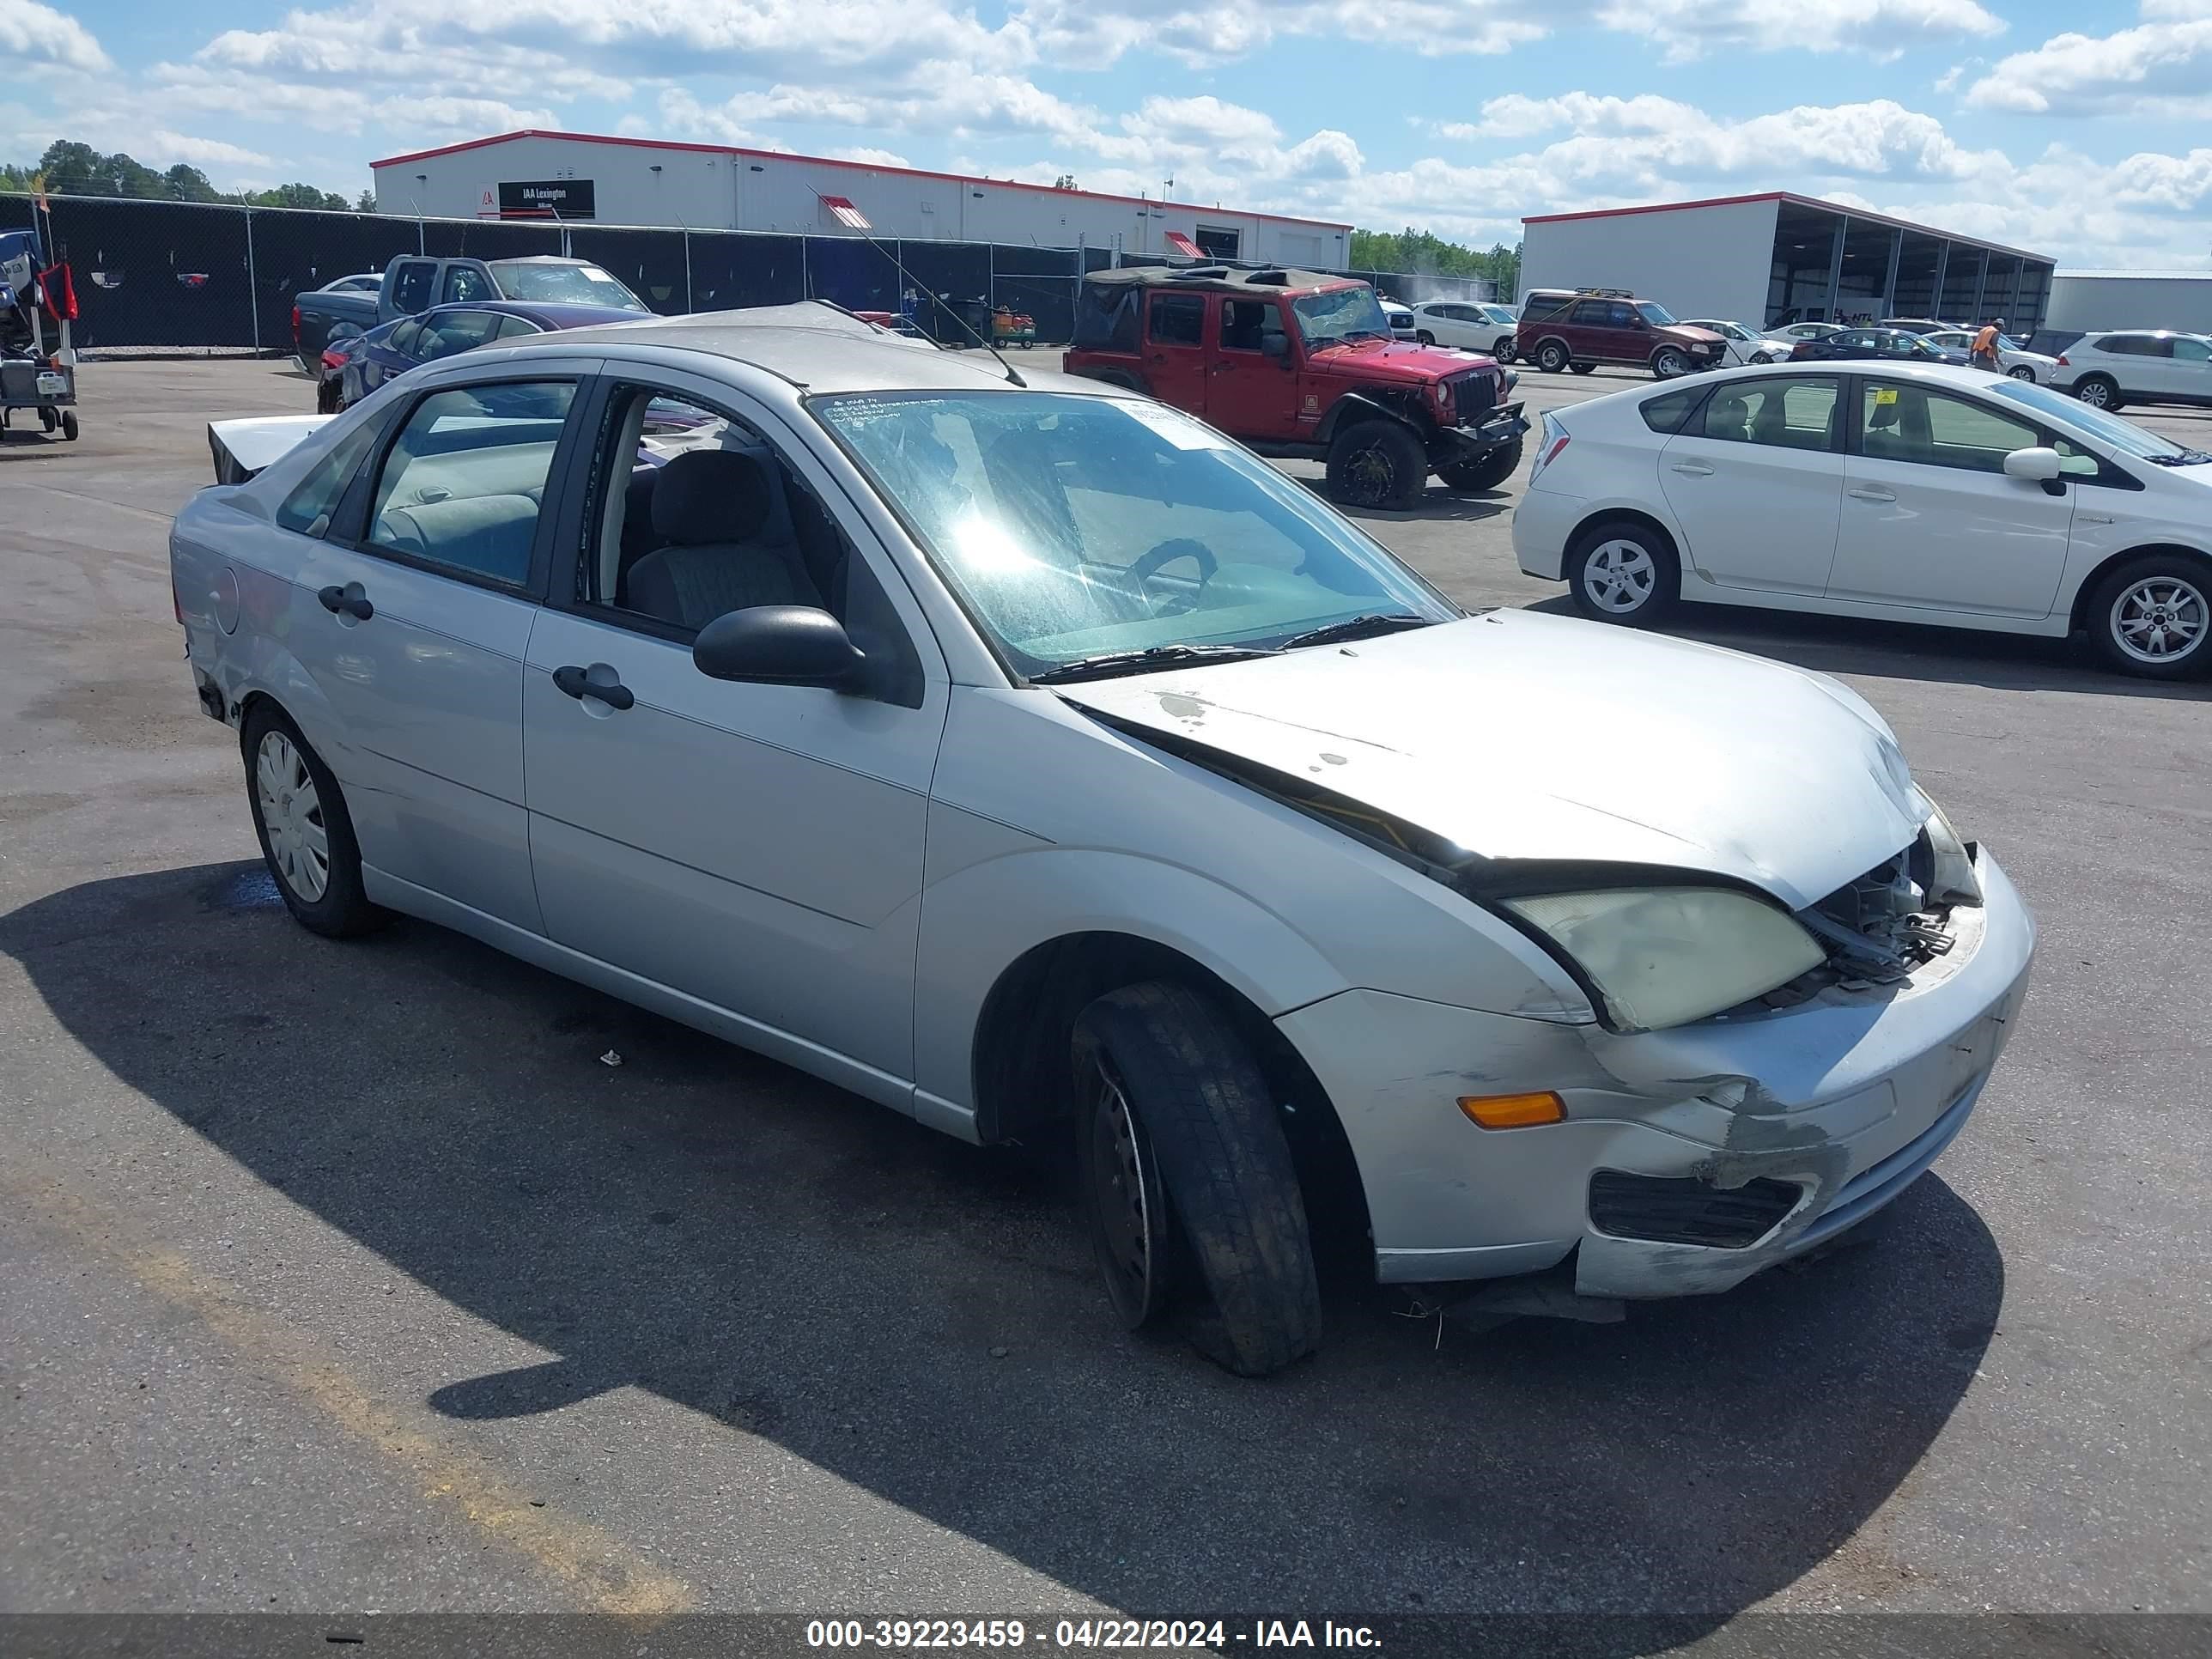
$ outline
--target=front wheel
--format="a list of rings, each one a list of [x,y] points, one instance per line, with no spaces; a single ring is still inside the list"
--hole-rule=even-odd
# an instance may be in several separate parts
[[[2024,364],[2016,367],[2008,371],[2009,377],[2020,380],[2033,383],[2035,377],[2034,370],[2031,366]]]
[[[1449,463],[1437,469],[1442,482],[1453,492],[1464,494],[1480,493],[1495,489],[1513,474],[1523,456],[1523,441],[1516,439],[1472,459]]]
[[[1655,379],[1668,380],[1678,377],[1689,371],[1690,364],[1686,356],[1676,348],[1663,348],[1655,354],[1651,362],[1651,371]]]
[[[2212,668],[2212,647],[2207,647],[2208,630],[2212,629],[2212,568],[2199,561],[2173,555],[2154,554],[2127,562],[2105,580],[2094,598],[2089,612],[2093,636],[2109,665],[2132,676],[2166,679],[2188,678]]]
[[[1425,348],[1433,347],[1436,343],[1435,338],[1431,333],[1426,331],[1416,331],[1416,339],[1418,343]]]
[[[74,410],[64,410],[60,416],[59,427],[63,439],[67,441],[75,441],[79,438],[81,429],[78,417]]]
[[[1425,486],[1429,469],[1425,447],[1410,430],[1394,421],[1376,419],[1359,422],[1340,433],[1332,443],[1326,463],[1327,483],[1333,498],[1346,505],[1401,511],[1411,506]]]
[[[1647,627],[1662,617],[1675,603],[1679,591],[1679,571],[1673,551],[1654,531],[1635,523],[1616,522],[1597,526],[1579,538],[1565,562],[1574,601],[1583,614],[1596,620]]]
[[[1271,1088],[1248,1048],[1209,998],[1182,984],[1158,980],[1122,988],[1092,1002],[1077,1019],[1072,1055],[1079,1112],[1079,1165],[1086,1221],[1111,1302],[1125,1325],[1134,1330],[1174,1314],[1200,1351],[1236,1374],[1260,1376],[1281,1370],[1317,1346],[1322,1331],[1319,1297],[1305,1206]]]
[[[2075,386],[2075,394],[2077,398],[2094,408],[2108,410],[2116,410],[2121,406],[2116,383],[2108,377],[2100,374],[2084,377]]]

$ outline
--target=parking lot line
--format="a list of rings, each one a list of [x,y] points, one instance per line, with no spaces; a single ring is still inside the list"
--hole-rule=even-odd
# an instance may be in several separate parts
[[[26,1215],[65,1237],[75,1249],[118,1267],[140,1286],[197,1320],[256,1370],[318,1407],[330,1420],[404,1470],[430,1501],[530,1561],[577,1592],[577,1610],[661,1616],[689,1610],[697,1601],[690,1585],[657,1568],[621,1540],[549,1504],[541,1506],[485,1461],[422,1428],[416,1414],[376,1400],[303,1334],[249,1305],[234,1288],[200,1272],[174,1252],[134,1238],[125,1223],[76,1191],[44,1161],[18,1153],[0,1179],[0,1190]]]

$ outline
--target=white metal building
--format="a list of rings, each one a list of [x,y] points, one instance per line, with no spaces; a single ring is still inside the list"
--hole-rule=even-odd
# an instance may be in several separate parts
[[[372,162],[379,210],[429,217],[557,217],[613,224],[860,235],[862,223],[879,237],[1060,246],[1097,246],[1158,254],[1183,253],[1335,269],[1349,264],[1351,227],[1347,224],[738,148],[526,130]]]
[[[2057,270],[2046,324],[2052,328],[2084,330],[2160,329],[2212,333],[2212,270]]]
[[[1905,316],[1972,323],[2002,315],[2013,333],[2023,336],[2041,325],[2050,293],[2052,262],[2045,256],[1794,194],[1778,192],[1526,218],[1520,275],[1521,288],[1622,287],[1666,306],[1679,316],[1730,319],[1760,329],[1786,320],[1836,320]]]

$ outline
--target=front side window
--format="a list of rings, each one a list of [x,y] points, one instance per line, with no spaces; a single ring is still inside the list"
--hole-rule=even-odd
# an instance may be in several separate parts
[[[438,313],[425,318],[415,349],[410,355],[423,362],[434,361],[483,345],[496,337],[501,318],[496,313],[477,310]]]
[[[1220,346],[1225,349],[1260,351],[1266,349],[1266,342],[1269,337],[1281,337],[1284,331],[1279,307],[1273,300],[1225,299],[1221,302]]]
[[[2040,440],[2033,426],[1979,403],[1912,385],[1890,386],[1870,380],[1863,384],[1859,416],[1862,449],[1869,458],[2002,474],[2005,457],[2015,450],[2039,446]]]
[[[1206,301],[1203,296],[1193,295],[1155,294],[1151,300],[1148,337],[1155,343],[1195,347],[1202,342]]]
[[[539,511],[574,388],[569,382],[504,382],[433,392],[417,404],[385,459],[373,500],[368,540],[374,549],[492,581],[520,586],[527,580]]]
[[[1624,302],[1614,301],[1609,303],[1607,308],[1607,324],[1615,328],[1631,328],[1639,326],[1640,309]]]
[[[1835,380],[1823,377],[1802,379],[1774,378],[1724,384],[1717,388],[1704,413],[1702,434],[1710,439],[1821,453],[1832,447],[1832,420],[1840,383]]]
[[[489,280],[483,272],[470,265],[456,264],[447,268],[441,303],[463,303],[495,297]]]
[[[981,629],[1018,672],[1030,676],[1106,654],[1188,647],[1271,647],[1315,628],[1374,614],[1439,622],[1462,614],[1419,578],[1292,481],[1196,420],[1152,403],[1026,392],[981,394],[846,395],[814,398],[810,406],[904,522]]]
[[[310,536],[321,536],[372,442],[380,422],[372,418],[359,422],[334,445],[278,507],[275,521],[283,528]]]

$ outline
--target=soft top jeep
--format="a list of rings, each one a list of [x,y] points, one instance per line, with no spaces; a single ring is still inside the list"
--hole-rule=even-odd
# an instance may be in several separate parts
[[[1262,454],[1326,460],[1328,490],[1338,501],[1373,507],[1406,508],[1419,495],[1431,471],[1455,492],[1495,489],[1516,470],[1528,427],[1519,404],[1504,401],[1514,380],[1487,356],[1396,341],[1374,289],[1365,283],[1292,269],[1129,267],[1090,273],[1081,283],[1067,371],[1137,390],[1202,419]]]

